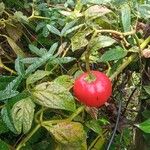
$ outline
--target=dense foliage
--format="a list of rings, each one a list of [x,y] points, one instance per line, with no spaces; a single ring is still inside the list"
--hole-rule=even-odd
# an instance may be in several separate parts
[[[149,45],[150,41],[150,0],[56,0],[35,0],[31,1],[23,0],[3,0],[0,4],[0,89],[0,107],[1,111],[0,120],[0,149],[3,150],[13,149],[18,150],[22,149],[27,150],[37,149],[44,150],[79,150],[122,149],[136,149],[141,146],[143,149],[148,150],[150,137],[150,59],[150,49]],[[106,74],[112,82],[113,86],[112,95],[106,104],[98,108],[88,107],[79,102],[72,91],[75,79],[84,72],[90,73],[90,69],[100,71]]]

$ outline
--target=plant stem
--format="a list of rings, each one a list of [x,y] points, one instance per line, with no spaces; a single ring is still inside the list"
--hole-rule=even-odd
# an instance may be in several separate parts
[[[35,16],[31,15],[32,16],[28,17],[28,20],[35,19],[45,19],[49,20],[51,18],[39,16]]]
[[[42,122],[42,126],[44,126],[46,124],[55,124],[60,123],[66,121],[71,121],[77,116],[84,110],[85,106],[80,106],[69,118],[60,120],[61,119],[57,120],[53,120],[45,121]]]
[[[89,60],[90,62],[89,56],[90,54],[88,50],[85,55],[86,66],[86,70],[89,75],[90,75],[90,65]]]
[[[85,56],[86,65],[86,69],[88,73],[90,78],[91,78],[92,80],[93,76],[90,71],[90,57],[89,59],[90,55],[90,48],[89,50],[90,46],[89,48],[91,42],[95,36],[96,36],[98,32],[97,33],[96,29],[92,36],[90,40],[88,45],[87,46]]]
[[[25,144],[32,136],[41,126],[41,125],[44,126],[44,124],[48,124],[46,123],[51,124],[56,124],[60,122],[67,121],[71,121],[84,110],[85,106],[82,106],[78,108],[69,118],[61,120],[56,120],[44,121],[40,124],[39,124],[29,133],[27,137],[26,137],[20,142],[16,148],[16,150],[21,150],[19,149],[25,145]]]
[[[78,108],[67,120],[70,120],[71,121],[82,112],[85,108],[85,106],[82,106]]]
[[[110,78],[112,80],[119,75],[122,71],[123,70],[134,60],[137,60],[135,59],[139,56],[137,54],[133,54],[130,56],[126,59],[125,59],[123,64],[121,64],[121,66],[116,70],[118,71],[114,72],[115,73],[111,75]],[[149,44],[150,40],[150,36],[140,45],[140,49],[142,50]]]
[[[66,119],[59,120],[61,119],[57,120],[53,120],[43,121],[41,125],[44,127],[45,125],[50,124],[52,125],[57,124],[68,120]]]
[[[41,16],[35,15],[35,7],[34,9],[35,5],[34,0],[33,2],[32,9],[32,13],[30,17],[28,17],[28,20],[35,19],[33,18],[42,19],[49,19],[47,20],[51,19],[47,17],[43,17]]]
[[[43,116],[43,112],[48,108],[43,108],[43,107],[38,111],[36,112],[35,117],[35,122],[38,123],[42,123]],[[40,119],[38,121],[38,116]],[[40,114],[40,118],[39,116]]]
[[[96,30],[98,34],[99,33],[111,33],[116,34],[122,36],[134,35],[135,34],[135,30],[133,30],[129,32],[125,32],[123,33],[118,31],[112,30]]]
[[[42,126],[38,124],[28,135],[29,136],[27,136],[20,142],[16,148],[16,150],[20,150],[21,148],[21,147],[25,146],[25,144],[33,135],[33,134]]]
[[[130,56],[125,60],[124,61],[123,65],[122,63],[121,65],[118,69],[117,67],[117,71],[114,72],[110,77],[111,81],[112,80],[120,74],[132,61],[136,59],[137,55],[135,54],[134,54]]]
[[[95,144],[98,142],[99,142],[101,146],[104,144],[105,140],[102,133],[100,133],[92,142],[88,148],[88,150],[90,150],[94,149]]]
[[[143,49],[147,46],[150,41],[150,36],[140,45],[141,47],[141,49]]]
[[[3,68],[11,73],[16,74],[14,75],[18,74],[13,70],[9,68],[2,63],[1,58],[0,61],[0,67]]]

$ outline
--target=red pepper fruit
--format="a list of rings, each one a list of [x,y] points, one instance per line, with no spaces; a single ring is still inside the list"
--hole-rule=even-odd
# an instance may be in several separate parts
[[[88,73],[84,73],[79,76],[75,81],[73,89],[74,94],[79,101],[87,106],[94,107],[99,107],[103,105],[108,99],[111,96],[112,92],[112,85],[110,80],[104,73],[97,71],[91,71],[92,76],[95,78],[90,81]]]

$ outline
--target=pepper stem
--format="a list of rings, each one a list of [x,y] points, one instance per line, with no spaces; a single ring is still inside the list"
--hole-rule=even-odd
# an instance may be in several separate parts
[[[89,45],[91,44],[88,44],[87,47],[85,55],[86,66],[86,70],[88,74],[88,77],[85,79],[90,82],[96,79],[96,77],[91,73],[90,66],[90,51],[89,47],[90,49]],[[95,31],[92,36],[89,42],[90,43],[91,43],[91,42],[96,35],[97,35],[97,31]]]
[[[85,79],[87,82],[91,82],[95,80],[96,78],[94,74],[93,75],[90,69],[90,65],[89,60],[90,62],[89,58],[90,54],[88,50],[85,55],[86,64],[86,68],[88,75]]]
[[[90,65],[89,60],[90,62],[89,55],[90,55],[88,50],[85,55],[86,65],[86,70],[88,73],[90,77],[91,72],[90,67]]]

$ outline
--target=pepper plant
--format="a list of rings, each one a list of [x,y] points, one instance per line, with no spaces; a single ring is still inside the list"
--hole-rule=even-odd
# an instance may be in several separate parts
[[[11,149],[19,150],[23,149],[27,150],[34,149],[48,150],[52,149],[63,150],[76,150],[125,149],[133,149],[137,147],[136,142],[142,140],[138,138],[142,134],[143,143],[145,150],[149,147],[148,139],[150,138],[150,115],[149,108],[150,90],[149,65],[150,51],[149,47],[150,39],[150,26],[149,22],[150,16],[149,10],[150,6],[150,0],[135,0],[131,1],[125,0],[105,0],[101,1],[97,0],[73,0],[61,1],[39,0],[30,2],[26,1],[6,0],[0,3],[0,43],[1,56],[0,61],[0,107],[1,111],[0,120],[0,149],[5,150]],[[82,81],[92,89],[91,93],[84,89],[83,85],[80,81],[76,82],[84,74],[88,75]],[[101,96],[95,94],[96,88],[102,87]],[[95,86],[95,79],[100,78],[100,84]],[[96,100],[101,101],[95,105]],[[108,83],[105,89],[106,79]],[[78,95],[79,91],[83,95]],[[135,138],[131,137],[135,134]]]

